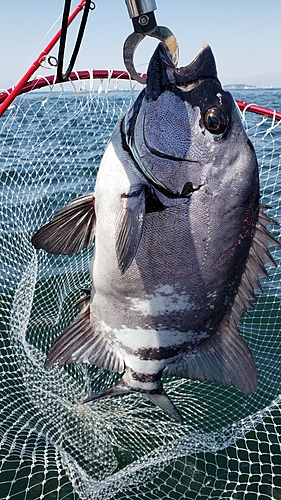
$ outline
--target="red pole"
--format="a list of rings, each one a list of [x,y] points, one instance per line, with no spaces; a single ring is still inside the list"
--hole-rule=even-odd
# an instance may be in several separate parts
[[[276,111],[266,108],[264,108],[254,104],[248,104],[247,102],[239,100],[236,100],[237,104],[242,112],[246,107],[248,109],[247,110],[252,112],[256,114],[258,114],[272,118],[274,118],[277,120],[281,120],[281,112]]]
[[[0,106],[0,118],[19,93],[21,89],[26,83],[29,79],[40,66],[43,59],[51,50],[60,38],[61,34],[61,28],[38,57],[16,86],[15,86],[11,92]],[[86,0],[82,0],[70,16],[68,20],[68,24],[69,26],[78,14],[83,8]]]

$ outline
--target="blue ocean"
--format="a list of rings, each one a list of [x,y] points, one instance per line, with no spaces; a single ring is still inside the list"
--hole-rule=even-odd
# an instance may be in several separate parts
[[[146,499],[163,498],[263,500],[281,498],[280,441],[280,414],[281,300],[281,254],[277,246],[270,250],[279,266],[267,268],[270,280],[262,279],[263,293],[258,292],[256,306],[245,317],[240,331],[253,352],[259,375],[259,390],[249,398],[235,389],[166,377],[165,386],[184,416],[185,424],[179,427],[137,395],[100,401],[88,408],[80,402],[92,392],[113,384],[119,376],[94,367],[76,366],[46,372],[43,367],[45,356],[54,340],[77,314],[75,303],[90,284],[88,266],[93,254],[93,248],[72,256],[52,255],[33,249],[30,239],[33,233],[50,219],[55,212],[76,197],[93,191],[101,158],[117,120],[124,114],[137,96],[137,92],[104,89],[93,93],[79,92],[31,93],[21,96],[0,120],[1,224],[0,259],[0,354],[1,358],[0,449],[0,500],[65,499]],[[281,224],[281,123],[247,112],[243,114],[245,127],[256,151],[260,170],[261,202],[268,205],[268,215]],[[247,89],[231,91],[235,99],[281,111],[281,89]],[[280,227],[276,224],[270,228],[276,238],[280,238]]]

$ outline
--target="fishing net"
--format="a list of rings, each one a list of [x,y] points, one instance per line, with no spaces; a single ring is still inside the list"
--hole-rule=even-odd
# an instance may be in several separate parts
[[[232,388],[168,377],[164,381],[165,389],[184,417],[184,425],[174,422],[146,399],[136,394],[101,400],[85,405],[81,402],[92,392],[113,385],[117,374],[93,367],[77,365],[45,371],[43,367],[45,357],[53,341],[77,314],[74,304],[81,295],[81,290],[89,285],[88,264],[94,249],[71,256],[52,256],[43,251],[35,251],[30,242],[31,235],[51,218],[53,213],[76,197],[93,191],[99,163],[116,121],[130,106],[139,91],[120,91],[112,79],[99,84],[76,84],[76,91],[55,89],[51,94],[32,92],[18,98],[0,120],[1,215],[0,266],[1,299],[0,430],[0,498],[5,500],[120,499],[281,499],[281,456],[280,451],[281,413],[280,333],[281,319],[280,266],[267,268],[271,279],[262,283],[264,294],[258,293],[256,308],[245,315],[241,331],[255,358],[259,379],[258,392],[249,397]],[[259,162],[262,202],[271,206],[268,215],[281,222],[280,191],[281,126],[273,120],[244,111],[243,118],[249,136],[254,144]],[[280,248],[273,248],[272,253],[278,265],[281,257]],[[280,229],[277,225],[272,231],[276,237],[280,237]]]

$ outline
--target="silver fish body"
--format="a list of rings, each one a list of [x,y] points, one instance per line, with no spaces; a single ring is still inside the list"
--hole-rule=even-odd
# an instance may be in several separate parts
[[[275,264],[267,248],[278,243],[265,228],[273,222],[264,213],[266,207],[259,204],[259,183],[257,162],[254,150],[243,128],[237,108],[230,94],[223,90],[217,78],[215,62],[210,48],[205,45],[195,60],[187,67],[175,69],[160,44],[152,58],[148,72],[148,84],[126,116],[117,124],[100,166],[94,194],[79,198],[56,214],[52,221],[38,231],[32,240],[35,247],[56,253],[71,253],[90,245],[95,232],[95,255],[90,267],[92,290],[79,303],[80,312],[74,322],[56,340],[46,360],[47,369],[55,364],[88,363],[124,374],[116,386],[92,395],[86,401],[133,391],[142,393],[179,422],[182,417],[164,391],[160,377],[165,374],[232,385],[249,394],[256,390],[257,378],[254,360],[237,327],[243,314],[255,298],[254,290],[259,287],[259,276],[268,277],[263,263]]]

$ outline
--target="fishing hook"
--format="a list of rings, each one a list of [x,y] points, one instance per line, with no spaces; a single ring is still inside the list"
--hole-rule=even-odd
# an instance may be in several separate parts
[[[161,26],[157,26],[154,11],[157,9],[155,0],[125,0],[128,9],[129,15],[132,20],[135,31],[126,38],[123,48],[123,58],[126,69],[132,78],[140,83],[145,84],[147,79],[138,74],[135,68],[133,59],[135,51],[140,42],[147,36],[153,37],[160,40],[163,44],[169,57],[174,65],[177,66],[179,55],[179,50],[177,41],[171,30],[166,27]]]

